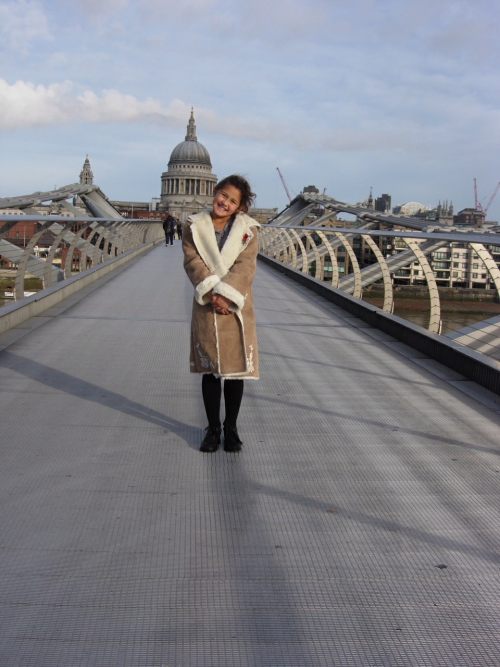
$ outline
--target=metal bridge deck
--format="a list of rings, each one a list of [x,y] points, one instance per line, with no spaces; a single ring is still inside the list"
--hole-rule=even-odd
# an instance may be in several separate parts
[[[263,379],[247,385],[239,428],[245,442],[243,453],[204,455],[197,451],[204,424],[199,377],[188,374],[188,325],[191,291],[180,265],[180,244],[158,248],[85,295],[1,337],[0,360],[0,666],[11,667],[130,666],[134,667],[481,666],[500,665],[500,448],[498,399],[359,321],[261,264],[255,281]]]

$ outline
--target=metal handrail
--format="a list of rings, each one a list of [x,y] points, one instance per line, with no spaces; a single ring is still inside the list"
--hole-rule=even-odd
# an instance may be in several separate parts
[[[13,297],[17,302],[25,297],[25,280],[30,277],[39,278],[41,285],[41,291],[47,289],[55,282],[66,279],[73,275],[91,270],[97,266],[123,254],[144,246],[157,243],[163,238],[162,220],[158,219],[124,218],[108,218],[84,216],[72,217],[60,215],[14,215],[0,212],[0,259],[7,260],[12,267],[12,285]],[[35,222],[38,227],[23,247],[9,240],[9,232],[17,223]],[[50,236],[49,244],[43,248],[43,256],[35,252],[39,242],[45,235]],[[58,256],[62,256],[60,263],[55,261]],[[78,262],[73,261],[76,255]]]
[[[325,259],[330,263],[331,275],[328,279],[332,288],[344,289],[356,298],[362,299],[362,288],[381,280],[384,288],[384,298],[382,310],[392,313],[394,309],[394,297],[392,285],[396,272],[417,262],[422,270],[429,297],[430,309],[428,330],[434,333],[440,333],[442,328],[440,296],[435,273],[427,258],[430,253],[443,246],[454,243],[466,244],[481,263],[495,287],[498,301],[500,298],[500,269],[487,246],[500,246],[500,234],[488,232],[449,232],[441,230],[427,231],[389,230],[375,230],[365,227],[336,227],[321,225],[316,221],[310,225],[282,224],[271,222],[261,227],[260,253],[306,274],[314,273],[316,279],[325,281]],[[378,237],[401,239],[405,249],[394,254],[384,255],[372,239]],[[361,267],[353,246],[353,240],[359,236],[368,246],[374,259],[372,263]],[[338,252],[343,247],[347,258],[343,266],[339,263]],[[341,273],[342,267],[346,273]]]

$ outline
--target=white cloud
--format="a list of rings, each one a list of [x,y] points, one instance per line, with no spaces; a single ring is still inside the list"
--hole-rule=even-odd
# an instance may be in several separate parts
[[[167,105],[154,98],[139,99],[134,96],[110,89],[97,93],[89,89],[79,92],[76,85],[70,81],[46,85],[36,85],[30,82],[18,81],[12,85],[0,78],[0,129],[16,129],[40,126],[53,126],[72,123],[128,123],[135,122],[165,124],[177,127],[186,125],[190,111],[190,106],[179,99],[174,99]],[[268,141],[293,141],[295,133],[280,124],[257,118],[249,119],[235,116],[231,117],[223,116],[209,109],[196,108],[196,119],[203,124],[204,132],[211,132],[231,137]]]
[[[10,86],[5,80],[0,79],[0,129],[12,129],[64,122],[65,113],[61,105],[69,88],[69,84],[54,84],[46,86],[19,81]]]
[[[169,107],[163,107],[160,102],[151,98],[140,100],[133,96],[111,89],[106,90],[99,94],[87,89],[79,93],[75,84],[69,81],[44,85],[36,85],[30,82],[18,81],[12,85],[0,78],[0,129],[17,129],[45,125],[53,125],[84,122],[93,123],[151,121],[179,121],[182,113],[184,121],[187,116],[187,106],[174,100]]]
[[[35,41],[51,39],[51,34],[47,18],[42,8],[38,2],[27,0],[17,0],[9,2],[0,2],[0,44],[7,48],[16,50],[23,53],[27,52]]]

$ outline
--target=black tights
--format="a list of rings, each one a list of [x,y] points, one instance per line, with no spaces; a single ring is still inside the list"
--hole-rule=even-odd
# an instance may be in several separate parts
[[[204,374],[202,378],[202,388],[203,400],[209,424],[213,428],[220,427],[221,380],[212,374]],[[225,379],[224,384],[225,416],[225,425],[235,427],[243,395],[244,383],[243,379]]]

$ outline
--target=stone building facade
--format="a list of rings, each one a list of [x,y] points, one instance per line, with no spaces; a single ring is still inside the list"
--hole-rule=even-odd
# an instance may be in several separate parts
[[[217,177],[212,172],[212,166],[210,156],[206,148],[197,140],[196,127],[193,109],[188,122],[185,140],[177,145],[171,153],[167,169],[161,176],[161,195],[160,208],[168,211],[183,222],[188,216],[201,210],[211,205],[214,188],[217,182]]]

